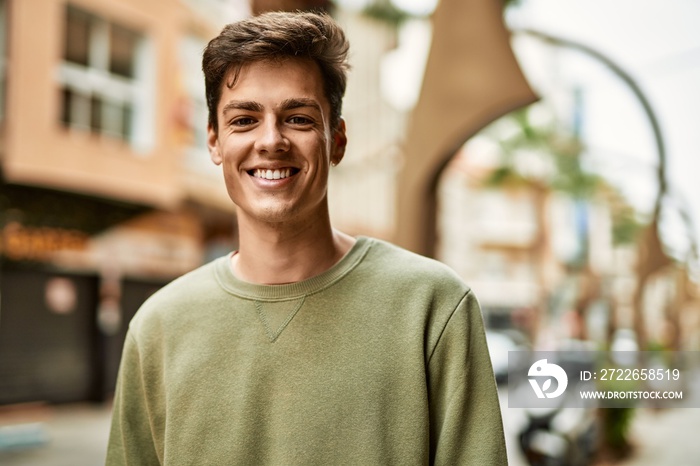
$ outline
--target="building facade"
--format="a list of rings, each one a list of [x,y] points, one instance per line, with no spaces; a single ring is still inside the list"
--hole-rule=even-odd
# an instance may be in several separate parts
[[[246,12],[242,1],[238,10],[230,6],[236,2],[161,0],[138,1],[76,0],[0,0],[0,284],[2,296],[0,319],[0,404],[40,400],[55,401],[98,400],[108,396],[113,387],[127,322],[146,297],[165,283],[235,244],[235,217],[221,177],[209,159],[205,142],[206,109],[200,64],[202,49],[224,22]]]
[[[145,298],[169,280],[237,247],[235,209],[227,195],[219,167],[211,163],[206,146],[207,109],[200,66],[202,49],[226,22],[285,5],[330,8],[330,2],[259,2],[216,0],[0,0],[0,326],[0,404],[40,400],[53,401],[99,400],[108,397],[113,387],[127,324]],[[395,32],[389,25],[363,17],[361,13],[336,8],[333,12],[348,33],[352,46],[352,64],[344,110],[350,141],[345,160],[331,175],[329,196],[336,226],[353,234],[368,234],[389,239],[393,236],[398,144],[405,115],[386,103],[379,89],[383,55],[395,45]]]

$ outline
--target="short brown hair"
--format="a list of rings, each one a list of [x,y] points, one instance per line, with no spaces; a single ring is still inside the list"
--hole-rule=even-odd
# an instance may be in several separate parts
[[[319,67],[323,80],[324,90],[331,107],[330,123],[332,128],[336,127],[340,119],[343,96],[346,88],[348,64],[347,59],[349,45],[341,28],[331,17],[323,13],[299,12],[294,13],[282,12],[270,12],[227,25],[218,36],[211,40],[204,51],[202,65],[205,78],[205,89],[211,128],[217,129],[217,109],[225,79],[230,70],[234,72],[234,84],[238,72],[244,65],[260,61],[290,58],[305,58],[313,60]]]

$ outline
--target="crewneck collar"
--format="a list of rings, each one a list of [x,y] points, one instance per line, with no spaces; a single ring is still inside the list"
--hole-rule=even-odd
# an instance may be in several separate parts
[[[243,298],[258,300],[267,300],[294,299],[321,291],[341,279],[356,267],[361,261],[373,243],[371,238],[361,236],[356,238],[356,242],[340,261],[324,272],[308,279],[293,283],[277,285],[265,285],[246,282],[237,278],[233,273],[230,266],[230,254],[216,260],[214,265],[216,278],[220,285],[228,292]]]

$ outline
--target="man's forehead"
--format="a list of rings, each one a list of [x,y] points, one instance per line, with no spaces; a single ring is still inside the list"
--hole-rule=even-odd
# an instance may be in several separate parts
[[[237,84],[241,77],[253,69],[267,68],[277,75],[281,79],[289,78],[290,70],[295,69],[297,70],[302,69],[307,78],[307,81],[316,77],[318,80],[319,84],[323,85],[323,79],[322,74],[318,65],[314,60],[304,57],[282,57],[278,58],[269,58],[238,64],[234,64],[230,67],[225,76],[224,83],[226,87],[232,88]]]
[[[290,97],[278,102],[273,105],[273,109],[284,111],[297,109],[301,108],[312,109],[322,113],[323,109],[322,105],[316,98],[300,97]],[[265,104],[252,100],[242,100],[233,98],[227,101],[222,101],[222,113],[238,110],[257,112],[261,112],[265,110]]]
[[[224,93],[220,102],[220,106],[229,107],[232,101],[250,100],[252,96],[248,97],[236,91],[247,90],[249,84],[253,88],[264,92],[257,98],[263,98],[278,91],[283,91],[287,89],[286,84],[292,83],[289,87],[293,94],[283,96],[278,105],[291,108],[304,106],[315,107],[321,110],[330,110],[330,104],[326,95],[322,74],[317,63],[311,59],[303,58],[288,57],[283,59],[266,59],[243,64],[233,67],[228,71],[224,84]],[[256,75],[249,81],[250,73],[257,74],[261,71],[267,76],[263,79]],[[244,81],[245,85],[241,86]]]

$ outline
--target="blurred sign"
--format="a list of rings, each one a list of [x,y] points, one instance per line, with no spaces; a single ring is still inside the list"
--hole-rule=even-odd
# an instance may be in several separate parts
[[[40,261],[47,260],[51,254],[58,251],[67,250],[79,251],[87,248],[89,236],[80,231],[46,227],[31,227],[22,225],[16,222],[12,222],[0,230],[0,255],[13,260],[31,260]]]

